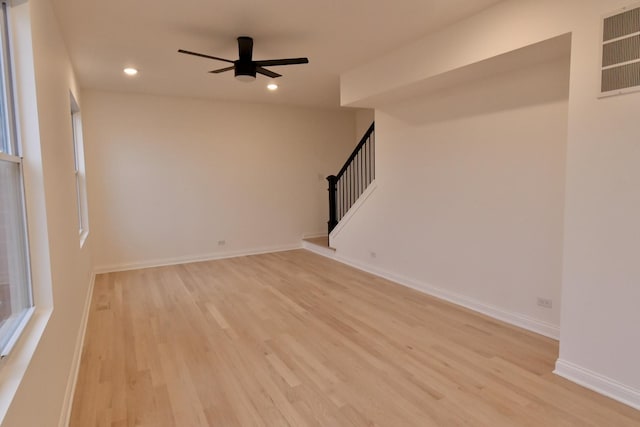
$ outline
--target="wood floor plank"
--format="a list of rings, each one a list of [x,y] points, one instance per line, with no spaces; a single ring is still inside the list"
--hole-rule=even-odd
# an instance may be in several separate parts
[[[640,412],[551,374],[558,351],[558,343],[302,250],[100,275],[96,280],[71,419],[71,427],[114,426],[266,426],[317,427],[492,426],[640,426]]]

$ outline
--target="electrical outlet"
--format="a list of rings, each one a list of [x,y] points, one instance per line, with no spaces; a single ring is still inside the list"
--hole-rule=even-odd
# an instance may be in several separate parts
[[[217,242],[219,246],[224,246],[226,243],[226,241],[224,240],[220,240]]]
[[[552,308],[552,299],[551,299],[539,297],[537,299],[537,305],[544,308]]]

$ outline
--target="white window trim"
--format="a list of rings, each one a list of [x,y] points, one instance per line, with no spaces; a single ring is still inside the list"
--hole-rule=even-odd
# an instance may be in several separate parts
[[[18,340],[22,335],[35,310],[34,305],[22,313],[19,314],[21,318],[18,325],[13,332],[11,337],[6,344],[2,350],[2,354],[0,354],[0,360],[3,360],[10,354]],[[2,329],[6,329],[4,324],[0,329],[0,334],[8,333],[8,331]]]
[[[15,116],[16,131],[21,143],[21,148],[26,160],[22,163],[25,192],[24,196],[27,207],[27,226],[30,232],[29,238],[33,299],[36,307],[30,312],[30,320],[24,319],[24,330],[9,355],[0,360],[0,423],[1,425],[25,374],[53,312],[53,301],[50,258],[46,216],[44,185],[41,172],[42,168],[42,161],[35,81],[35,74],[29,5],[28,1],[7,1],[10,11],[10,45],[12,49],[14,94],[16,107]]]
[[[22,218],[22,230],[12,230],[9,239],[24,239],[24,254],[12,254],[21,259],[19,263],[21,271],[25,265],[27,270],[20,274],[21,278],[26,283],[20,283],[21,292],[25,291],[26,300],[22,300],[18,307],[11,298],[12,313],[0,329],[0,334],[3,338],[3,344],[0,350],[0,358],[4,359],[11,351],[24,330],[34,311],[34,303],[30,263],[28,223],[26,215],[25,187],[24,183],[23,164],[17,113],[18,106],[16,100],[16,84],[13,53],[14,49],[11,28],[11,3],[3,0],[0,4],[2,11],[0,24],[2,49],[2,75],[4,90],[4,96],[1,100],[6,118],[8,145],[8,153],[2,153],[1,160],[16,164],[18,168],[20,193],[19,207]],[[9,262],[9,275],[11,276],[16,264]],[[28,304],[27,308],[22,308],[24,303]]]
[[[10,155],[2,152],[0,152],[0,160],[16,163],[21,163],[21,159],[17,156]]]
[[[88,208],[84,154],[84,149],[81,112],[73,93],[70,92],[70,106],[73,144],[74,166],[74,175],[76,190],[76,197],[78,220],[78,227],[80,239],[80,247],[83,247],[89,234]]]

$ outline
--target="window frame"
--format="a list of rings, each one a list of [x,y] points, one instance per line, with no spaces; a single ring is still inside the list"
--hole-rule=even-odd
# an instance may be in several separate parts
[[[76,199],[77,217],[80,240],[80,247],[82,248],[89,234],[88,205],[86,187],[85,165],[84,158],[84,149],[81,114],[79,106],[72,92],[70,92],[70,104],[71,124],[73,153],[74,175],[76,190]]]
[[[15,163],[18,167],[18,181],[16,191],[20,194],[17,208],[21,219],[20,229],[16,232],[22,236],[22,252],[25,283],[21,284],[26,295],[26,307],[19,313],[11,324],[3,323],[0,327],[0,341],[5,343],[0,348],[0,359],[4,360],[9,355],[35,311],[34,296],[29,245],[30,245],[26,204],[26,200],[23,157],[18,128],[15,75],[10,28],[10,4],[6,1],[0,1],[1,14],[0,19],[0,71],[2,82],[2,90],[0,90],[0,100],[1,104],[0,113],[7,116],[0,119],[5,122],[6,130],[5,140],[8,144],[0,149],[0,161]]]
[[[0,18],[0,41],[1,45],[0,58],[0,70],[2,81],[2,90],[0,92],[0,101],[2,105],[0,109],[0,113],[5,112],[7,116],[6,120],[8,135],[6,135],[9,144],[3,152],[0,146],[0,151],[10,156],[21,157],[21,148],[17,136],[17,129],[15,95],[15,86],[11,44],[11,39],[9,29],[9,5],[3,0],[0,4],[2,16]]]

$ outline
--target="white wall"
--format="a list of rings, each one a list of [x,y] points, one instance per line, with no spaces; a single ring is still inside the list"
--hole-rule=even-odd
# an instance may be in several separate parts
[[[640,109],[640,93],[598,100],[600,50],[598,45],[601,15],[629,5],[628,1],[590,1],[580,5],[586,16],[575,26],[570,96],[566,199],[562,324],[558,372],[634,406],[640,410],[640,326],[640,284],[640,220],[640,193],[637,186],[640,181],[640,126],[637,113]]]
[[[488,307],[513,321],[528,322],[527,326],[557,337],[559,329],[563,208],[569,63],[567,58],[457,87],[397,104],[384,106],[376,111],[376,139],[377,189],[351,220],[331,241],[340,256],[391,274],[407,277],[420,286],[452,298],[463,297],[467,303]],[[554,299],[556,305],[550,310],[535,305],[537,296]]]
[[[353,111],[243,104],[192,99],[90,91],[83,93],[83,112],[89,187],[89,197],[92,231],[94,235],[94,259],[98,269],[106,270],[298,246],[304,234],[326,233],[328,209],[326,176],[336,172],[354,146],[355,120]]]
[[[18,24],[15,42],[21,47],[15,53],[18,64],[17,78],[19,85],[21,132],[24,146],[27,211],[29,222],[31,262],[36,306],[37,311],[29,326],[0,371],[0,387],[3,391],[12,384],[20,384],[2,422],[2,426],[54,426],[62,418],[70,397],[70,378],[83,317],[83,311],[89,290],[91,266],[90,254],[91,236],[80,249],[77,221],[69,92],[78,93],[73,71],[49,0],[34,0],[26,3],[18,1],[11,11]],[[31,19],[31,33],[27,28]]]
[[[601,20],[603,15],[634,2],[611,0],[515,0],[502,2],[469,19],[456,24],[341,76],[342,102],[351,106],[374,107],[400,88],[407,88],[465,66],[569,32],[572,38],[565,200],[560,356],[555,370],[560,374],[640,409],[640,370],[637,363],[640,358],[640,313],[636,306],[640,298],[640,268],[636,258],[640,250],[640,200],[636,186],[640,180],[637,112],[640,106],[640,93],[598,100]],[[378,142],[384,133],[379,127]]]
[[[374,122],[375,116],[375,109],[356,109],[356,143],[360,142],[361,139],[370,126]]]

